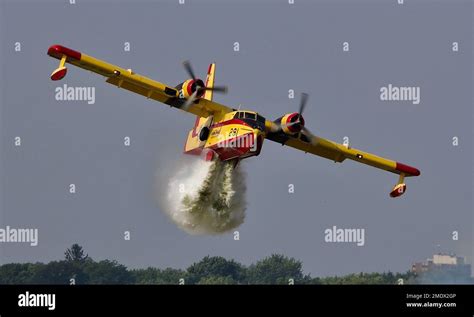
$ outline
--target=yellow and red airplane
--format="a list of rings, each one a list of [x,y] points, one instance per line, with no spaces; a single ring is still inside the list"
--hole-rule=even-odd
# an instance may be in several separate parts
[[[183,153],[197,155],[203,155],[209,161],[216,157],[223,161],[233,160],[236,164],[242,159],[259,155],[264,141],[266,139],[306,152],[314,154],[336,162],[342,162],[349,159],[400,175],[398,181],[390,193],[390,197],[400,197],[406,190],[405,177],[416,176],[420,175],[420,171],[413,167],[352,148],[314,135],[305,126],[305,122],[302,114],[307,101],[307,95],[303,94],[298,112],[289,113],[282,116],[273,121],[268,120],[256,112],[231,108],[213,101],[213,92],[226,92],[227,88],[214,86],[216,64],[210,64],[205,82],[196,77],[189,62],[184,62],[184,66],[190,78],[175,87],[164,84],[135,73],[130,69],[122,68],[60,45],[53,45],[48,50],[48,55],[60,60],[58,68],[53,71],[50,78],[55,81],[64,78],[67,72],[66,63],[94,72],[106,77],[106,82],[116,86],[155,100],[190,113],[197,116],[194,127],[188,134]]]

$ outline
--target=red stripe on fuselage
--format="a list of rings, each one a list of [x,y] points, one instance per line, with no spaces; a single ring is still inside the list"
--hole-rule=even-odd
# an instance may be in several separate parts
[[[225,146],[220,146],[220,143],[215,144],[210,147],[218,156],[221,161],[224,161],[236,158],[248,157],[251,156],[258,155],[260,150],[258,147],[259,143],[255,144],[256,141],[253,136],[253,132],[250,132],[245,134],[225,140],[225,144],[235,144],[236,147]],[[258,148],[254,151],[250,150],[255,147],[256,144]]]
[[[209,128],[216,128],[224,126],[231,124],[237,124],[246,126],[251,128],[248,124],[241,120],[237,119],[232,119],[225,121],[216,123],[210,126],[212,127]]]

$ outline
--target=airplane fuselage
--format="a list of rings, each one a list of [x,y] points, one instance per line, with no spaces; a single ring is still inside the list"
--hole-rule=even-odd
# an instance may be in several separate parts
[[[254,112],[248,111],[234,111],[224,115],[220,120],[214,122],[213,118],[206,123],[200,126],[196,126],[190,134],[187,142],[191,142],[190,137],[198,138],[200,143],[197,147],[190,151],[186,151],[187,143],[185,146],[185,154],[201,155],[204,151],[206,159],[213,159],[216,155],[219,160],[224,161],[232,160],[236,159],[240,160],[246,158],[259,155],[263,144],[265,129],[265,119]]]

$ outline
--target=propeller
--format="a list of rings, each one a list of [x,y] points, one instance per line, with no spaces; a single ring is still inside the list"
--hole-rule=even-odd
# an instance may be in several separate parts
[[[299,114],[297,122],[299,123],[301,118],[302,118],[302,114],[306,106],[309,96],[307,93],[302,93],[301,97],[300,102]],[[313,134],[311,132],[306,126],[302,125],[301,133],[303,133],[309,140],[312,145],[314,145],[317,141],[317,137]]]
[[[278,124],[277,122],[277,128],[275,132],[280,132],[283,128],[290,127],[297,124],[301,124],[301,133],[304,134],[311,144],[315,145],[317,142],[317,137],[313,134],[311,132],[308,128],[305,127],[304,122],[300,121],[303,119],[302,115],[306,107],[309,96],[307,93],[303,93],[302,92],[300,101],[298,114],[297,119],[293,122],[288,123],[284,124]]]
[[[189,97],[188,98],[181,108],[185,110],[187,110],[194,102],[197,98],[198,90],[197,90]]]
[[[302,114],[306,106],[309,95],[306,93],[302,93],[301,96],[298,114],[297,118],[298,119],[293,122],[291,122],[284,124],[277,124],[277,129],[273,132],[279,132],[284,128],[290,127],[294,125],[302,123],[301,122]],[[302,128],[304,128],[304,125],[302,125]]]
[[[203,81],[196,77],[192,66],[189,60],[183,61],[183,66],[188,75],[194,80],[195,85],[195,89],[191,96],[185,102],[182,107],[185,110],[191,106],[198,97],[198,95],[202,95],[206,91],[211,91],[221,93],[227,93],[228,89],[227,86],[222,86],[206,87]]]
[[[316,145],[317,141],[317,137],[313,134],[307,128],[303,126],[302,128],[302,132],[307,138],[312,145]]]

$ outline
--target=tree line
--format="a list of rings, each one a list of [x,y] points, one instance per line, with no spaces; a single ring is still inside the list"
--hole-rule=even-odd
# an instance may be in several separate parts
[[[152,267],[141,269],[129,269],[116,261],[107,260],[95,261],[86,254],[81,246],[74,244],[70,249],[66,250],[64,260],[45,263],[13,263],[0,265],[0,284],[398,284],[402,279],[405,284],[416,283],[416,277],[411,272],[401,273],[386,272],[382,273],[359,273],[342,276],[324,277],[312,277],[308,274],[303,273],[301,261],[278,254],[274,254],[247,266],[241,264],[233,260],[229,260],[219,256],[207,256],[190,266],[185,270],[170,268],[163,269]]]

